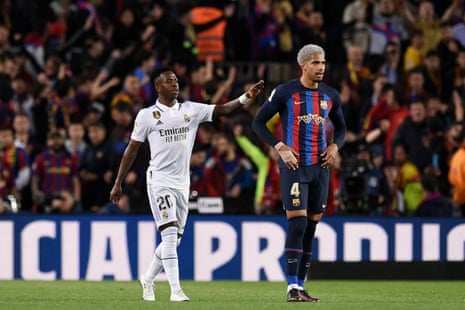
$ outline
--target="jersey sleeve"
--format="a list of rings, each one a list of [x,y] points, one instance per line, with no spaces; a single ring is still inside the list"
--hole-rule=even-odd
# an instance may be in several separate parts
[[[344,141],[346,133],[346,126],[344,117],[342,109],[342,105],[341,100],[339,95],[336,91],[333,95],[333,106],[330,112],[329,116],[333,124],[334,128],[334,133],[333,142],[340,148]]]
[[[134,127],[131,135],[131,139],[140,142],[144,142],[146,139],[148,135],[148,124],[146,118],[146,111],[148,111],[144,109],[139,111],[137,115],[134,123]]]
[[[196,111],[197,111],[198,115],[199,122],[211,122],[213,119],[213,113],[215,106],[216,105],[210,104],[205,104],[201,103],[193,102],[193,106]]]

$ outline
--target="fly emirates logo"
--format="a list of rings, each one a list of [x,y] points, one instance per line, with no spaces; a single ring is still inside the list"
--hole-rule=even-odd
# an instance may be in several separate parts
[[[166,129],[160,129],[159,131],[160,135],[164,140],[167,143],[171,143],[180,141],[184,141],[187,139],[187,135],[189,131],[189,127],[185,125],[185,127],[174,128]]]

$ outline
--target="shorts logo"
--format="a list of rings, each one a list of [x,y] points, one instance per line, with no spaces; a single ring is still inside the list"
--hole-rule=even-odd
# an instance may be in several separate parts
[[[324,210],[326,208],[326,204],[323,204],[322,207]]]
[[[328,107],[328,101],[326,100],[321,100],[320,103],[320,107],[323,109],[327,109]]]
[[[168,212],[167,211],[163,211],[162,216],[165,220],[166,219],[168,218]]]
[[[160,111],[154,111],[153,113],[153,117],[156,119],[160,119],[161,115]]]
[[[191,119],[190,116],[189,116],[186,114],[184,114],[184,118],[185,122],[190,122]]]
[[[300,205],[300,200],[299,198],[296,198],[292,199],[292,204],[295,208],[296,207]]]

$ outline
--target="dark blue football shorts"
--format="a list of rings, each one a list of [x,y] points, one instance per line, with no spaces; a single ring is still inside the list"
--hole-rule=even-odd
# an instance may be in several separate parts
[[[306,210],[309,212],[319,213],[324,212],[327,204],[329,185],[329,168],[323,168],[318,164],[309,166],[301,166],[296,170],[292,170],[285,167],[281,167],[280,170],[281,177],[280,178],[282,199],[284,209],[289,211],[296,210]]]

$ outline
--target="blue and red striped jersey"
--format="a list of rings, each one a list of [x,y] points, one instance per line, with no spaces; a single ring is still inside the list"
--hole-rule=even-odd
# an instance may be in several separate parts
[[[304,166],[309,166],[320,162],[320,155],[327,147],[328,143],[335,142],[339,148],[342,144],[346,131],[344,118],[341,107],[341,101],[338,92],[333,88],[323,83],[319,84],[318,88],[314,89],[309,89],[303,86],[298,79],[293,79],[276,87],[259,111],[254,119],[253,126],[256,133],[266,142],[273,146],[280,141],[266,128],[266,123],[274,114],[279,113],[281,119],[283,131],[284,143],[296,150],[299,154],[299,165]],[[332,141],[327,141],[326,131],[329,121],[329,119],[334,127],[334,136]]]
[[[73,193],[73,177],[78,177],[78,159],[67,152],[61,152],[60,154],[56,154],[50,151],[46,151],[38,155],[33,165],[33,175],[39,178],[40,190],[45,193],[46,197],[50,197],[55,192],[62,190],[67,190]]]

